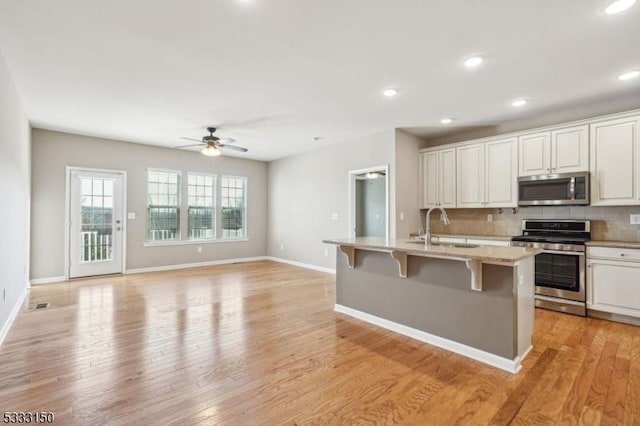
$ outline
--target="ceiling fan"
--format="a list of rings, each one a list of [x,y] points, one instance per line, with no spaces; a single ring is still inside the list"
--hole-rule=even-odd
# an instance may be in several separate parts
[[[243,152],[248,152],[247,148],[232,145],[228,145],[236,142],[235,139],[229,138],[220,138],[214,135],[216,128],[214,127],[206,127],[210,135],[203,136],[201,140],[183,137],[181,139],[200,142],[197,144],[193,144],[174,147],[179,149],[199,146],[203,146],[201,153],[207,156],[217,156],[221,155],[221,150],[228,149]]]

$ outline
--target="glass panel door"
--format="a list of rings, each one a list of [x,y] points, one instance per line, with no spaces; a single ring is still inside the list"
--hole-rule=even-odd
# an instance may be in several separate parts
[[[116,273],[122,272],[122,192],[123,176],[118,173],[109,173],[82,171],[72,171],[70,178],[70,215],[69,240],[70,244],[69,273],[70,278]]]

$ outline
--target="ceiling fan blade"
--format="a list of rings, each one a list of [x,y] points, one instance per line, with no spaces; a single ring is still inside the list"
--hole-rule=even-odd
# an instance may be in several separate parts
[[[224,149],[236,150],[237,151],[244,152],[248,152],[248,149],[243,147],[228,145],[223,144],[221,143],[222,144],[217,144],[217,147]]]
[[[200,139],[196,139],[184,137],[181,137],[181,139],[194,141],[202,143],[205,143]]]
[[[201,143],[199,144],[194,144],[178,146],[174,146],[173,148],[177,149],[193,147],[201,147],[204,145]]]
[[[224,143],[233,143],[238,142],[235,139],[231,138],[220,138],[220,141]]]

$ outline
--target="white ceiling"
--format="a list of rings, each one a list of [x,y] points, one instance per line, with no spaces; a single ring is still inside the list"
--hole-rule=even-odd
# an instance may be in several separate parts
[[[419,127],[421,136],[442,133],[441,117],[456,117],[451,128],[477,126],[541,114],[559,105],[596,98],[624,96],[640,90],[640,80],[621,82],[614,77],[622,71],[640,68],[640,3],[621,15],[607,16],[601,12],[607,0],[347,0],[108,0],[0,0],[0,46],[16,81],[33,126],[165,146],[181,145],[180,136],[199,138],[207,125],[221,126],[220,135],[234,137],[251,151],[233,155],[269,161],[394,127]],[[488,61],[476,70],[465,69],[461,61],[472,53],[484,53]],[[509,103],[516,97],[530,97],[530,105],[516,110]],[[382,89],[395,86],[401,91],[394,99],[381,96]]]

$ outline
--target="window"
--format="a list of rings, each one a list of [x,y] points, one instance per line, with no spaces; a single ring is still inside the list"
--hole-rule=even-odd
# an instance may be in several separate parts
[[[195,174],[189,173],[188,178],[188,240],[209,239],[215,238],[215,208],[214,203],[215,197],[214,193],[215,183],[215,176]]]
[[[221,196],[222,218],[222,238],[241,238],[246,237],[246,178],[240,177],[222,176],[221,181]]]
[[[177,172],[154,170],[148,170],[148,200],[147,223],[148,233],[147,238],[149,242],[158,241],[176,240],[180,239],[179,233],[180,215],[180,174]]]

